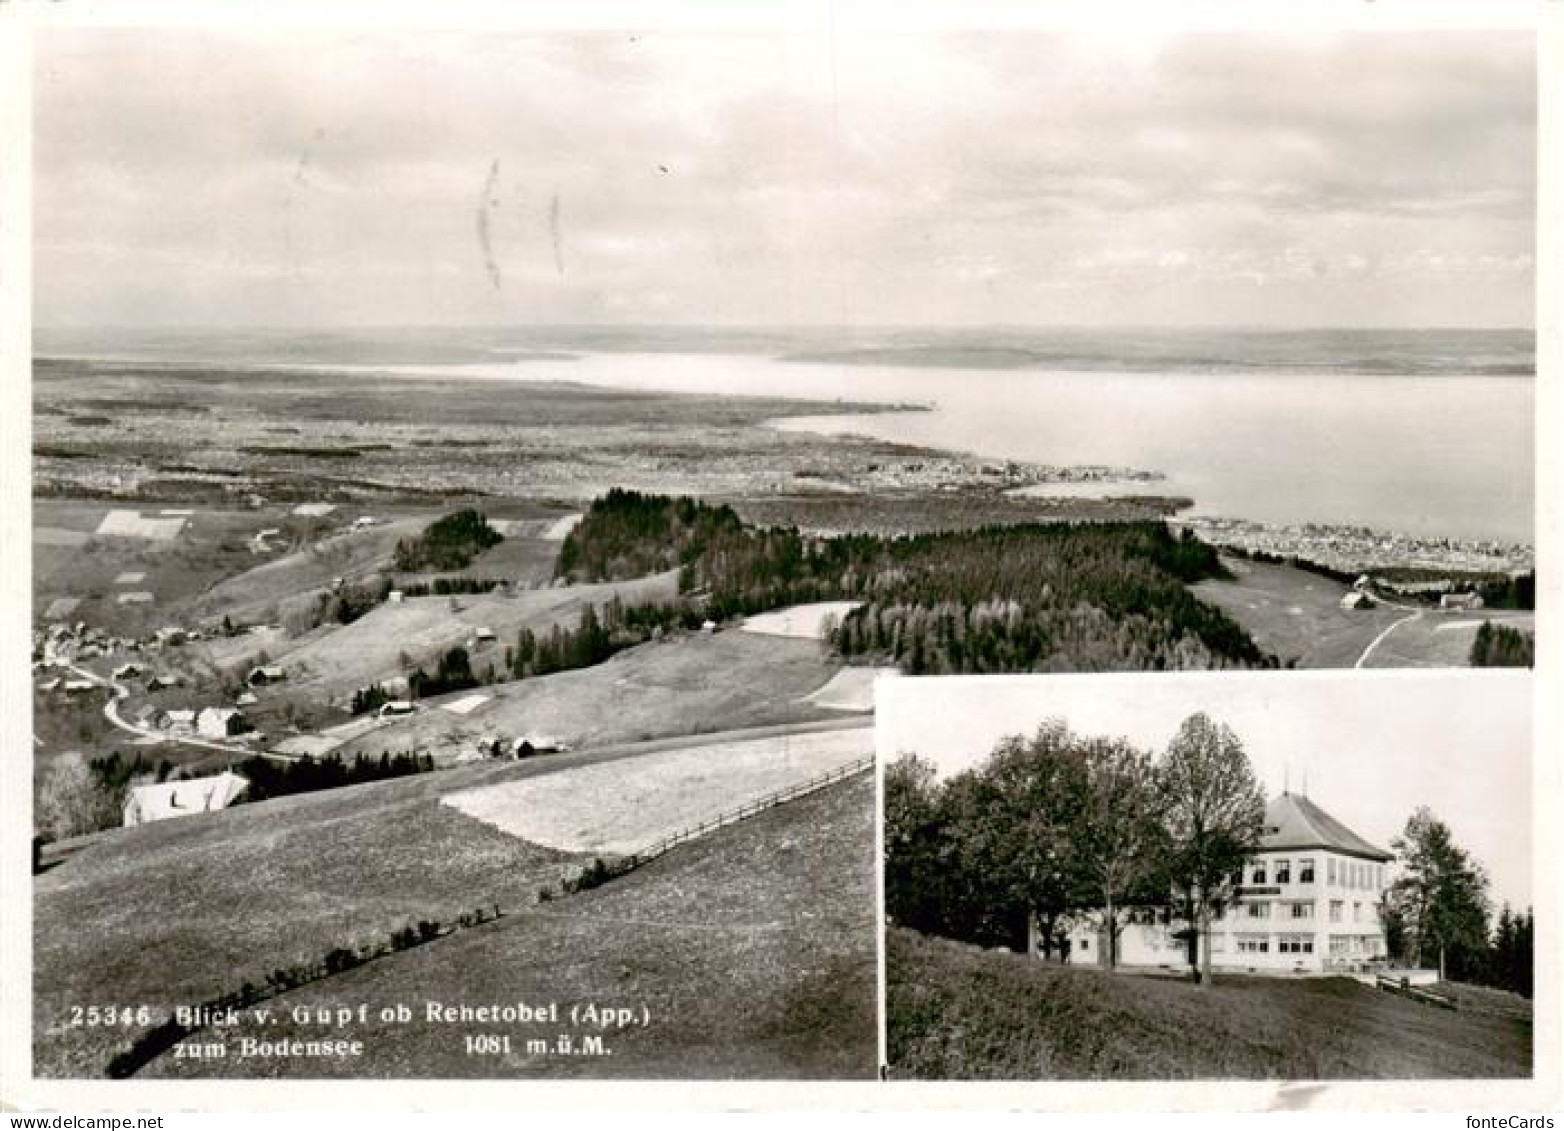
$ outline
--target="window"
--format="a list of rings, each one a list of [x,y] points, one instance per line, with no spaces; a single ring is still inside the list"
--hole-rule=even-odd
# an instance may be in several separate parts
[[[1361,914],[1362,906],[1360,902],[1354,901],[1352,905],[1352,918],[1355,923],[1361,921]]]
[[[1284,858],[1276,860],[1276,883],[1279,885],[1285,885],[1291,882],[1291,860]]]
[[[1252,919],[1269,919],[1269,903],[1265,902],[1256,902],[1248,905],[1248,917]]]
[[[1295,919],[1313,919],[1314,906],[1312,901],[1298,901],[1290,904],[1290,918]]]
[[[1085,938],[1078,939],[1078,950],[1083,952],[1089,950],[1089,940]]]
[[[1329,906],[1329,921],[1335,923],[1341,921],[1342,917],[1344,902],[1340,900],[1331,900]]]
[[[1251,869],[1251,884],[1256,886],[1265,885],[1267,882],[1267,867],[1266,862],[1262,861],[1254,864]]]
[[[1333,857],[1327,857],[1327,883],[1333,885],[1337,883],[1337,860]]]
[[[1313,954],[1313,941],[1311,937],[1298,935],[1299,936],[1284,936],[1278,940],[1278,952],[1290,954]]]

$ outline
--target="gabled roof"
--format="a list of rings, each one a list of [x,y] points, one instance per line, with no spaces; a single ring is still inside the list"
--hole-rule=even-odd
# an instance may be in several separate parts
[[[141,822],[153,821],[223,809],[229,806],[249,784],[246,779],[236,774],[227,771],[211,777],[179,780],[131,787],[126,809],[135,804]]]
[[[1325,849],[1376,861],[1390,861],[1394,854],[1369,843],[1324,811],[1307,797],[1284,792],[1267,805],[1264,822],[1265,831],[1261,838],[1261,847],[1265,850]]]

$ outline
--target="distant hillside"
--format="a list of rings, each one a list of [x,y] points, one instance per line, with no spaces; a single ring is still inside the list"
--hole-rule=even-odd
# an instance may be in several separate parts
[[[1016,954],[987,951],[893,927],[886,936],[888,1055],[893,1077],[963,1079],[1354,1079],[1524,1077],[1532,1073],[1531,1020],[1447,1010],[1415,1003],[1344,978],[1290,979],[1228,976],[1203,989],[1176,978],[1050,965]]]
[[[654,569],[679,566],[681,592],[717,620],[805,602],[852,599],[864,601],[831,635],[831,643],[847,658],[894,664],[910,674],[1186,669],[1277,666],[1234,619],[1190,593],[1190,585],[1227,574],[1214,549],[1188,533],[1176,538],[1161,522],[1023,524],[891,538],[860,534],[814,539],[792,529],[747,527],[731,509],[679,498],[615,490],[595,502],[561,547],[558,574],[576,581],[627,578]]]

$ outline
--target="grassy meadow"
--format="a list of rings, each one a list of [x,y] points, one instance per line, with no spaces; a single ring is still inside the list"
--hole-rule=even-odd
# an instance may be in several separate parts
[[[1084,1080],[1519,1078],[1532,1074],[1532,1030],[1529,1009],[1524,1017],[1430,1007],[1342,978],[1270,978],[1219,974],[1214,984],[1203,988],[1176,977],[1046,964],[1023,955],[992,951],[893,928],[886,934],[888,1056],[893,1078]]]
[[[861,775],[711,834],[600,888],[560,899],[292,991],[272,1003],[282,1015],[296,1007],[369,1006],[369,1025],[354,1024],[348,1034],[365,1042],[363,1057],[310,1061],[306,1068],[259,1059],[190,1060],[164,1055],[143,1069],[142,1076],[352,1075],[378,1077],[833,1078],[872,1078],[877,1054],[873,889],[873,778]],[[379,1008],[405,1002],[420,1011],[425,1001],[463,1003],[558,1002],[562,1015],[577,1002],[645,1007],[649,1024],[603,1033],[607,1056],[565,1057],[527,1052],[526,1037],[554,1038],[560,1029],[489,1026],[486,1031],[513,1035],[508,1055],[469,1055],[462,1035],[485,1027],[378,1023]],[[252,1021],[198,1036],[235,1047],[243,1037],[308,1039],[344,1035],[339,1031],[280,1018],[263,1029]]]

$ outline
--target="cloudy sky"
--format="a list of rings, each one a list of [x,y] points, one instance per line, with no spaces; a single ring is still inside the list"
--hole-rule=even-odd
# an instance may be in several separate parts
[[[614,323],[1531,325],[1534,278],[1535,46],[1530,32],[1073,36],[1047,32],[838,34],[734,32],[291,34],[53,29],[38,36],[35,61],[35,313],[41,325]]]
[[[882,680],[877,697],[877,746],[882,759],[911,751],[933,762],[944,776],[980,763],[1004,735],[1033,733],[1042,721],[1056,717],[1080,734],[1122,737],[1159,756],[1186,717],[1197,709],[1234,728],[1269,795],[1288,787],[1309,797],[1366,839],[1387,849],[1417,806],[1428,805],[1490,873],[1495,899],[1524,907],[1533,901],[1531,672],[1489,670],[1212,673],[1168,675],[1089,675]],[[1553,798],[1543,797],[1545,828],[1558,819]]]

